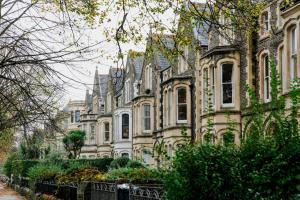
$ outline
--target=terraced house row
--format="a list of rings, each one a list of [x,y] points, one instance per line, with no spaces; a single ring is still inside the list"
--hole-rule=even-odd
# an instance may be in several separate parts
[[[173,35],[167,35],[149,34],[145,52],[139,52],[129,51],[126,65],[123,69],[111,68],[108,74],[99,74],[96,69],[92,94],[87,91],[85,101],[70,101],[65,110],[65,120],[64,125],[67,130],[75,128],[79,128],[87,132],[86,143],[82,150],[81,157],[111,157],[126,156],[140,160],[150,165],[156,163],[155,147],[163,141],[169,157],[173,155],[175,150],[182,141],[181,128],[185,127],[189,138],[202,142],[207,130],[208,118],[212,121],[214,133],[214,143],[221,143],[228,127],[234,121],[233,129],[235,134],[231,141],[239,145],[252,125],[251,115],[248,111],[250,104],[246,89],[246,85],[252,86],[266,105],[271,101],[270,88],[271,75],[270,60],[274,60],[282,82],[282,95],[289,99],[290,84],[295,78],[300,76],[300,1],[292,1],[288,4],[278,1],[270,1],[258,18],[259,30],[250,36],[245,33],[238,34],[225,30],[224,34],[217,27],[206,23],[194,21],[187,23],[182,15],[178,28],[178,34],[182,34],[191,39],[190,45],[177,45]],[[271,129],[275,126],[266,109],[265,123],[265,130]],[[228,19],[220,12],[220,23],[228,23]],[[203,5],[199,4],[199,10]]]

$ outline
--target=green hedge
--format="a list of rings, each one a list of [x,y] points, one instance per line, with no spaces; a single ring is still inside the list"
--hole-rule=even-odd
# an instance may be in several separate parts
[[[57,164],[61,164],[63,169],[67,170],[73,166],[74,166],[74,163],[78,163],[76,165],[80,166],[85,165],[92,167],[94,167],[98,169],[98,170],[103,172],[107,172],[109,168],[111,163],[113,160],[113,158],[100,158],[98,159],[75,159],[63,160],[57,161]]]
[[[27,174],[30,168],[33,167],[41,162],[40,160],[16,160],[12,162],[12,173],[15,177],[21,175],[23,177],[27,177],[28,174]]]

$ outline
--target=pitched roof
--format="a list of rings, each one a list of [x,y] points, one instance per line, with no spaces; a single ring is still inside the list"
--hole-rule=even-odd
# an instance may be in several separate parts
[[[144,53],[142,52],[137,52],[130,50],[128,56],[128,60],[129,64],[133,66],[135,71],[135,79],[138,80],[139,80],[141,76],[142,70],[144,59]]]
[[[154,49],[154,55],[157,65],[161,71],[162,70],[163,70],[170,66],[171,66],[170,60],[168,59],[166,53],[163,51],[169,51],[174,49],[175,47],[175,42],[172,35],[163,35],[158,38],[158,47],[160,48]]]

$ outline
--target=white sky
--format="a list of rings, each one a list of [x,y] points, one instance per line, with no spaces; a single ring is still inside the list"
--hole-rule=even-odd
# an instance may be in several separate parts
[[[68,85],[65,85],[65,89],[66,91],[63,97],[61,106],[63,106],[70,100],[83,100],[86,92],[86,88],[89,88],[91,93],[92,87],[96,67],[98,67],[99,73],[108,73],[109,68],[116,66],[111,59],[106,58],[106,56],[115,55],[118,51],[117,46],[107,42],[106,42],[99,48],[99,56],[96,60],[92,61],[79,63],[76,67],[76,69],[68,69],[67,67],[61,66],[59,69],[59,71],[72,78],[78,80],[83,83],[77,83],[73,81],[68,80]],[[105,40],[105,37],[101,34],[104,27],[103,25],[88,33],[92,40]],[[131,44],[123,45],[123,52],[127,52],[130,48],[137,51],[145,51],[145,44],[142,43],[137,45]],[[171,16],[172,18],[172,13],[168,13],[164,16],[167,21]],[[112,20],[118,21],[119,16],[115,16]],[[195,0],[195,2],[205,2],[205,0]],[[107,52],[103,55],[100,51],[104,51]],[[149,30],[144,30],[146,35]]]

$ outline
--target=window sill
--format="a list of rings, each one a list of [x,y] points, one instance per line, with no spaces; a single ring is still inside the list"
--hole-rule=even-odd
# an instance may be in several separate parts
[[[144,134],[148,134],[146,135],[151,134],[152,131],[150,130],[143,130],[142,133]]]
[[[187,124],[187,120],[177,120],[177,124]]]
[[[236,106],[233,104],[223,104],[222,103],[221,108],[234,108]]]

